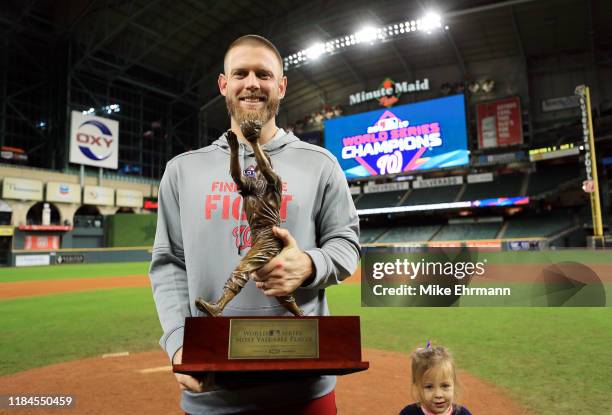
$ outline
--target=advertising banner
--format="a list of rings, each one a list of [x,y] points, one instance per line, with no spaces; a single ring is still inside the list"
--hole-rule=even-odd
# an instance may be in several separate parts
[[[522,144],[523,140],[522,123],[520,101],[519,97],[512,97],[487,103],[482,103],[477,105],[477,113],[478,141],[480,149],[501,147]]]
[[[13,236],[14,232],[14,227],[9,225],[0,225],[0,236]]]
[[[50,255],[15,255],[15,266],[19,267],[22,266],[41,266],[50,265]]]
[[[467,177],[467,182],[470,183],[478,183],[491,182],[494,180],[493,173],[489,172],[485,173],[469,174]]]
[[[546,99],[541,101],[542,107],[542,111],[547,112],[563,110],[575,108],[580,108],[580,97],[576,95],[572,95],[570,96],[559,97]]]
[[[119,125],[118,121],[96,116],[83,114],[77,111],[72,111],[71,116],[70,145],[70,162],[72,163],[110,169],[117,169],[118,165],[119,137]]]
[[[8,213],[12,212],[12,209],[9,204],[4,201],[0,199],[0,212],[8,212]]]
[[[526,159],[525,153],[522,151],[517,151],[519,152],[514,152],[494,154],[485,154],[479,155],[477,159],[474,161],[475,165],[484,165],[505,164],[517,162],[520,162]]]
[[[83,199],[83,203],[92,205],[109,206],[114,206],[114,189],[105,187],[95,186],[89,186],[84,186]]]
[[[579,155],[580,151],[579,148],[572,143],[569,143],[558,146],[556,145],[535,149],[529,150],[529,161],[538,161],[550,159],[560,158]]]
[[[404,173],[464,165],[469,163],[469,153],[467,149],[467,139],[464,98],[462,94],[400,106],[392,109],[374,111],[332,119],[325,121],[325,147],[335,155],[348,179],[356,179],[373,176]]]
[[[0,149],[0,158],[6,160],[24,163],[28,161],[28,156],[23,149],[14,147],[2,146]]]
[[[122,189],[117,189],[116,194],[116,206],[121,207],[136,207],[138,208],[143,207],[143,194],[141,191]]]
[[[463,184],[463,176],[450,176],[448,177],[442,177],[436,178],[415,180],[413,183],[413,188],[417,189],[422,188],[431,188],[436,187],[458,185]]]
[[[144,200],[144,209],[153,210],[159,209],[158,208],[158,200],[156,199],[150,199],[150,198]]]
[[[510,206],[525,205],[529,204],[529,200],[530,200],[528,196],[520,196],[516,197],[503,197],[487,199],[476,200],[471,202],[471,207],[480,207],[503,206]]]
[[[52,202],[75,203],[81,203],[81,186],[77,184],[62,183],[56,182],[47,182],[46,187],[46,200]]]
[[[371,91],[363,91],[350,95],[349,100],[349,105],[353,105],[363,103],[372,100],[377,100],[381,106],[390,107],[399,101],[399,97],[404,93],[410,93],[430,90],[429,78],[425,78],[421,80],[416,80],[410,83],[406,81],[399,82],[395,82],[390,78],[386,78],[381,84],[377,90]]]
[[[43,201],[43,184],[41,181],[35,180],[16,178],[5,177],[3,180],[2,190],[3,198],[7,199],[28,200]]]
[[[29,250],[52,250],[60,248],[60,239],[59,235],[43,235],[45,236],[37,235],[25,235],[25,244],[24,249]]]
[[[409,189],[410,185],[409,182],[398,182],[392,183],[376,184],[370,181],[364,188],[364,193],[379,193],[392,191],[405,190]]]
[[[82,254],[61,254],[56,256],[56,263],[59,264],[71,264],[84,263],[85,261],[85,256]]]

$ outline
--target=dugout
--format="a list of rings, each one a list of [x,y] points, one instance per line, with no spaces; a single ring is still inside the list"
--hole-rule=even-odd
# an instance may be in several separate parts
[[[69,248],[100,248],[104,247],[104,223],[105,219],[97,206],[91,205],[83,205],[76,210],[73,219],[74,226],[72,231],[66,233],[62,242],[62,247]]]

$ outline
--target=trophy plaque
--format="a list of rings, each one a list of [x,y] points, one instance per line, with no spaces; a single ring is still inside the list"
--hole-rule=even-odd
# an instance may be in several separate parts
[[[362,361],[359,316],[318,316],[312,317],[192,317],[186,318],[182,364],[174,365],[174,372],[196,375],[206,372],[210,373],[229,372],[274,372],[281,371],[322,375],[342,375],[364,370],[369,367],[369,363]]]

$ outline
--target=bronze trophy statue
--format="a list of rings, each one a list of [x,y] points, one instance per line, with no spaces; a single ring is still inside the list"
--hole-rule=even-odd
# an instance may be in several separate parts
[[[283,247],[283,242],[273,234],[272,226],[279,226],[281,222],[280,215],[282,184],[280,177],[273,170],[269,156],[263,152],[258,142],[261,131],[261,123],[254,121],[245,121],[240,126],[243,135],[252,146],[256,160],[255,177],[245,176],[242,171],[238,156],[239,145],[237,136],[230,129],[225,134],[230,147],[230,173],[243,199],[243,203],[250,229],[252,241],[251,249],[240,262],[226,282],[221,296],[216,303],[210,303],[199,297],[196,301],[196,307],[211,316],[220,316],[226,305],[239,293],[249,280],[251,273],[258,270],[279,253]],[[276,297],[279,303],[296,316],[302,316],[303,312],[297,304],[293,295]]]
[[[272,170],[270,157],[264,153],[258,142],[262,124],[250,121],[240,125],[242,133],[254,150],[256,166],[252,175],[243,175],[239,161],[239,149],[238,138],[231,130],[226,133],[231,152],[230,172],[243,199],[243,204],[251,230],[252,248],[241,260],[224,285],[222,294],[216,303],[210,303],[199,297],[195,302],[196,306],[206,314],[218,318],[190,317],[185,318],[184,346],[182,363],[173,365],[173,372],[199,376],[212,373],[232,373],[285,372],[298,374],[341,375],[368,369],[369,363],[362,361],[361,352],[359,316],[304,316],[293,295],[275,297],[294,316],[221,317],[224,308],[242,289],[249,281],[251,273],[258,270],[279,253],[283,247],[283,242],[274,235],[272,227],[280,225],[280,212],[282,185],[280,177]],[[294,333],[289,336],[281,333]]]

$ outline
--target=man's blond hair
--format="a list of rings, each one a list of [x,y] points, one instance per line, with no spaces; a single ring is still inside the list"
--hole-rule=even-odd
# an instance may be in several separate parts
[[[278,60],[280,68],[280,72],[281,78],[283,75],[283,60],[278,50],[272,42],[265,38],[261,36],[253,34],[249,34],[241,37],[233,41],[229,46],[224,56],[224,71],[227,72],[227,67],[226,63],[229,52],[234,48],[238,46],[245,45],[254,45],[264,47],[272,51]]]

